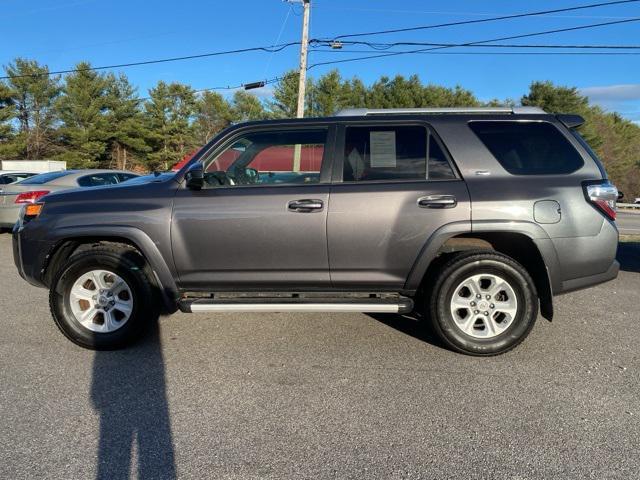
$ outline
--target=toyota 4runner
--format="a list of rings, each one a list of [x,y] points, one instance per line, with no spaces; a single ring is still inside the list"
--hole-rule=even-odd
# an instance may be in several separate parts
[[[539,313],[551,320],[555,295],[609,281],[617,276],[616,188],[610,184],[602,164],[575,129],[584,121],[576,115],[552,115],[532,106],[515,108],[359,110],[342,111],[334,117],[252,122],[236,125],[219,134],[177,173],[154,175],[112,187],[54,193],[24,206],[13,233],[15,263],[22,277],[34,285],[50,288],[50,306],[55,323],[70,340],[89,349],[119,348],[137,337],[162,312],[209,312],[418,312],[449,348],[472,355],[500,354],[518,345],[531,330]]]

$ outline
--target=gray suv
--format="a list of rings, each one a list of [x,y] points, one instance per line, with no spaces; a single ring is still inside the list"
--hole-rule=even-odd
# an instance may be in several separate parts
[[[50,194],[24,207],[13,232],[15,262],[22,277],[34,285],[50,288],[50,307],[57,326],[73,342],[92,349],[119,348],[137,337],[160,312],[294,312],[418,312],[450,349],[473,355],[496,355],[518,345],[531,330],[539,312],[549,320],[553,315],[553,296],[610,280],[617,276],[616,188],[610,183],[599,159],[575,130],[584,120],[576,115],[550,115],[535,107],[509,108],[368,110],[345,110],[334,117],[253,122],[236,125],[219,134],[177,173],[153,175],[115,186]]]

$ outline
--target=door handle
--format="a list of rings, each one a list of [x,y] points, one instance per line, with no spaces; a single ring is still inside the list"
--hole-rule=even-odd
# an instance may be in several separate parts
[[[318,199],[302,199],[288,202],[287,206],[289,211],[297,212],[302,213],[307,213],[322,210],[323,206],[323,201]]]
[[[419,198],[417,202],[418,206],[422,208],[432,208],[436,209],[453,208],[457,206],[457,200],[455,196],[451,195],[432,195]]]

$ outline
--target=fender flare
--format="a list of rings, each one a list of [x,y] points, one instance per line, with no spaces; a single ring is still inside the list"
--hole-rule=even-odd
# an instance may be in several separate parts
[[[408,276],[404,289],[408,291],[414,291],[418,289],[431,263],[436,257],[439,251],[446,241],[455,236],[463,234],[484,233],[515,233],[524,235],[532,241],[540,254],[546,270],[547,289],[539,292],[542,313],[544,317],[550,320],[553,316],[553,292],[561,289],[561,281],[558,257],[552,241],[542,227],[532,222],[520,221],[463,221],[446,224],[435,231],[427,240],[423,246]]]
[[[457,235],[472,232],[472,226],[470,221],[462,221],[446,224],[444,225],[431,234],[421,249],[411,269],[404,287],[405,290],[414,291],[418,289],[429,266],[442,246],[448,239]]]
[[[94,238],[105,241],[123,239],[134,245],[144,256],[152,270],[160,291],[165,309],[169,312],[177,311],[177,301],[179,297],[179,293],[174,274],[162,255],[155,242],[143,231],[135,227],[112,225],[85,225],[77,227],[63,227],[52,230],[47,240],[54,245],[50,252],[57,251],[62,244],[67,241],[85,238]]]

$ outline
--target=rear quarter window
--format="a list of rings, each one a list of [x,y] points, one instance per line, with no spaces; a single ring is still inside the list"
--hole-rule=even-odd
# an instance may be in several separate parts
[[[583,159],[566,137],[553,125],[547,122],[521,121],[473,121],[468,124],[471,129],[506,171],[515,175],[534,175],[567,174],[574,172],[583,166]]]

